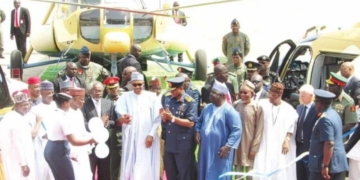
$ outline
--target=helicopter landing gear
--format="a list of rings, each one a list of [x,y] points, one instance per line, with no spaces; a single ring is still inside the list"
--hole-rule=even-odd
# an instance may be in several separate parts
[[[23,64],[22,53],[18,50],[14,50],[11,52],[10,59],[10,77],[16,79],[22,80],[23,74]]]
[[[195,79],[198,80],[205,81],[207,78],[207,59],[206,52],[204,50],[200,49],[201,50],[197,50],[195,54]]]

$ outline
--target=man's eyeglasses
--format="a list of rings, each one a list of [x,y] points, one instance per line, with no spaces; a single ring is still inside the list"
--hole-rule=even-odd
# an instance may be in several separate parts
[[[132,86],[137,87],[138,86],[142,86],[144,84],[140,83],[133,83]]]
[[[262,81],[251,81],[253,84],[257,84],[261,82]]]

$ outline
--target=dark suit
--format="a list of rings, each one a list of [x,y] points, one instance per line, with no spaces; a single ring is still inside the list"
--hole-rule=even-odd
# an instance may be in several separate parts
[[[360,130],[359,125],[360,127],[360,123],[358,123],[358,128],[356,128],[355,132],[353,134],[349,139],[345,145],[345,150],[347,154],[356,144],[360,139]]]
[[[118,66],[118,74],[120,78],[121,76],[123,71],[126,67],[133,66],[135,69],[136,67],[137,72],[143,73],[142,72],[142,70],[140,62],[132,55],[130,53],[129,55],[119,61]]]
[[[15,18],[15,8],[11,13],[11,19],[10,34],[15,37],[17,48],[20,52],[21,51],[23,58],[25,57],[27,51],[26,44],[26,38],[27,40],[26,34],[29,33],[30,35],[31,27],[31,21],[30,14],[27,8],[19,7],[18,11],[19,21],[18,19],[19,27],[17,28],[15,28],[14,20]]]
[[[206,104],[211,103],[209,100],[210,93],[212,89],[213,85],[215,81],[214,79],[213,81],[212,81],[204,86],[205,87],[202,87],[201,91],[201,95],[202,103],[204,103],[205,101]],[[233,85],[230,83],[226,82],[226,85],[230,93],[231,97],[231,101],[234,102],[235,98],[235,94]]]
[[[92,153],[89,156],[91,168],[93,175],[93,180],[94,180],[96,167],[97,165],[98,171],[98,179],[101,180],[110,180],[110,158],[109,154],[106,158],[102,159],[98,158],[95,154],[95,148],[92,149]],[[109,129],[114,127],[116,117],[114,113],[114,106],[113,102],[107,99],[102,98],[101,101],[101,116],[106,114],[109,118],[109,122],[108,126],[105,126]],[[95,107],[95,105],[92,99],[93,98],[87,98],[82,109],[83,114],[86,121],[85,124],[86,124],[86,128],[89,132],[88,126],[88,123],[91,118],[95,117],[99,117]],[[105,143],[110,147],[110,143],[109,140]]]
[[[59,76],[55,79],[53,83],[54,85],[54,91],[55,93],[59,93],[60,91],[60,86],[59,84],[67,79],[66,75],[65,74],[61,76]],[[76,87],[81,88],[85,88],[85,82],[80,78],[76,76],[74,76],[74,82],[76,86]]]
[[[345,93],[348,94],[354,101],[356,105],[358,102],[357,97],[356,99],[357,94],[358,96],[360,92],[360,78],[355,75],[354,76],[350,78],[348,82],[344,88]]]
[[[258,100],[263,99],[267,99],[268,97],[268,92],[264,89],[263,88],[260,94],[260,98],[259,96]]]
[[[175,16],[174,19],[177,24],[182,24],[180,25],[186,26],[187,25],[187,21],[185,17],[184,19],[185,13],[182,11],[178,10],[177,13],[177,15],[183,17],[178,19],[180,20],[177,22]],[[172,15],[176,16],[175,15],[175,11],[172,11]]]
[[[296,156],[298,156],[307,151],[309,151],[310,145],[310,141],[313,128],[315,123],[317,119],[317,114],[318,114],[315,108],[315,104],[313,103],[308,111],[308,112],[304,120],[303,127],[303,131],[302,136],[303,134],[302,142],[296,142],[297,147],[296,150]],[[301,180],[304,179],[304,180],[308,179],[310,174],[307,162],[308,160],[308,155],[301,160],[297,162],[297,167],[296,165],[297,173],[297,179]],[[297,128],[299,128],[300,124],[300,119],[302,114],[304,110],[304,104],[297,106],[297,112],[299,116],[298,122],[297,124]],[[300,136],[302,135],[300,134],[295,134],[295,137]]]

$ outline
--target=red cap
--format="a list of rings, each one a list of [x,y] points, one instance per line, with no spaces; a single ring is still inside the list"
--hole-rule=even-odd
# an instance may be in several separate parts
[[[120,79],[118,77],[114,76],[115,77],[109,77],[104,80],[103,84],[104,84],[109,88],[114,88],[118,86],[118,83]]]
[[[34,77],[29,77],[28,80],[28,85],[38,84],[41,83],[41,79],[39,77],[33,76]]]

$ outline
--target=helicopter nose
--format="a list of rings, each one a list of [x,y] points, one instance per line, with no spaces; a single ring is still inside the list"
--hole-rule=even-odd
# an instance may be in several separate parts
[[[104,38],[103,45],[103,50],[107,53],[125,53],[129,52],[130,46],[130,38],[128,34],[124,32],[107,32]]]

